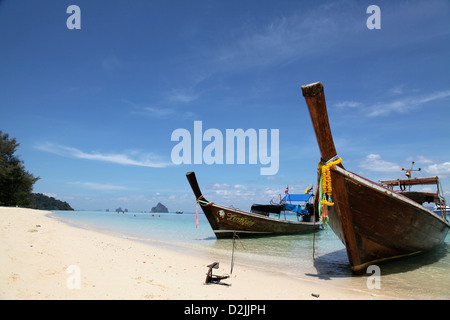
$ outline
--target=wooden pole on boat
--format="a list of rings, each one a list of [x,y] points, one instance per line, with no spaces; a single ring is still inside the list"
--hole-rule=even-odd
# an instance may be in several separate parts
[[[197,181],[196,176],[194,172],[186,172],[186,176],[192,189],[196,199],[197,205],[196,212],[198,212],[198,206],[201,206],[202,209],[211,226],[214,231],[218,229],[219,227],[217,223],[216,218],[211,208],[213,203],[209,203],[203,196]],[[197,218],[198,220],[198,216],[196,213],[196,228],[198,225]]]
[[[337,155],[333,140],[328,118],[324,93],[323,84],[319,82],[314,83],[302,86],[302,92],[307,104],[315,132],[322,158],[323,161],[327,161]]]
[[[195,172],[187,172],[186,175],[187,178],[191,187],[196,198],[197,199],[199,199],[202,195],[201,191],[198,184],[195,174]],[[207,200],[203,198],[203,200],[204,200],[206,201]]]

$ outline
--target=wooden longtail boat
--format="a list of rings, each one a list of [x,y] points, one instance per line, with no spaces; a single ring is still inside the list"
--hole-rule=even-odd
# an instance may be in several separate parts
[[[344,169],[341,164],[332,165],[330,171],[332,190],[332,200],[334,205],[326,206],[330,227],[345,245],[349,261],[353,272],[358,274],[365,273],[368,266],[433,250],[443,242],[448,232],[450,225],[447,221],[420,204],[403,195],[364,178]],[[321,154],[322,161],[328,161],[336,158],[337,156],[329,124],[323,87],[321,82],[302,86],[302,90],[312,121]]]
[[[400,179],[392,180],[386,180],[380,181],[380,183],[390,189],[398,192],[407,197],[421,204],[426,203],[424,202],[440,204],[445,201],[439,191],[439,179],[436,175],[435,177],[419,178]],[[430,192],[425,192],[411,191],[410,187],[416,185],[434,185],[438,188],[436,193]],[[395,187],[397,187],[400,189],[395,190]],[[405,188],[408,187],[408,190]]]
[[[233,238],[235,231],[240,237],[257,236],[267,236],[280,235],[297,234],[311,232],[320,227],[320,223],[285,220],[262,215],[220,205],[207,201],[203,196],[201,192],[194,172],[188,172],[186,175],[197,201],[201,207],[217,238]]]
[[[397,191],[398,192],[420,204],[429,203],[435,203],[434,212],[439,215],[445,220],[447,220],[446,212],[445,208],[447,207],[446,204],[445,199],[442,193],[442,188],[440,188],[440,183],[439,179],[436,175],[435,177],[417,178],[400,179],[392,180],[387,180],[379,181],[382,185],[390,189],[395,191],[395,187],[399,188]],[[434,185],[436,188],[436,192],[411,191],[410,187],[415,185]],[[405,188],[408,187],[408,190]]]

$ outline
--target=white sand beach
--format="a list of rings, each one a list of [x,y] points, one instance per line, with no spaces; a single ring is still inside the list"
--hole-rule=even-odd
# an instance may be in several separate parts
[[[0,299],[125,299],[206,300],[211,299],[228,300],[255,299],[259,300],[298,299],[390,299],[394,298],[351,288],[339,279],[325,280],[298,277],[294,278],[282,273],[266,272],[236,263],[231,278],[221,281],[232,286],[204,285],[208,263],[215,261],[196,256],[183,254],[159,247],[71,226],[47,216],[45,211],[17,208],[0,207]],[[219,269],[214,270],[214,274],[221,275],[226,274],[229,269],[229,261],[220,263]]]

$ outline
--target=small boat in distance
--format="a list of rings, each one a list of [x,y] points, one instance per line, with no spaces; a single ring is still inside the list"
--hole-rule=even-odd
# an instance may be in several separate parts
[[[425,203],[434,203],[434,212],[440,215],[443,219],[447,220],[446,213],[446,209],[445,199],[442,193],[442,188],[440,188],[440,183],[439,179],[436,175],[435,177],[417,178],[400,179],[392,180],[387,180],[379,181],[382,185],[401,194],[414,201],[422,205]],[[411,191],[411,186],[416,186],[419,185],[434,185],[436,188],[436,192]],[[394,189],[398,186],[398,190]]]
[[[443,243],[450,227],[449,222],[415,201],[403,195],[344,169],[341,163],[342,159],[338,157],[333,140],[329,123],[323,87],[322,83],[318,82],[301,87],[311,118],[321,155],[322,189],[326,191],[324,195],[320,196],[316,205],[327,215],[330,227],[345,245],[349,262],[354,273],[359,274],[365,273],[369,266],[433,250]]]
[[[446,212],[444,213],[449,212],[450,214],[450,207],[448,205],[442,206],[444,205],[435,204],[434,211],[441,212]]]
[[[202,194],[200,189],[194,172],[188,172],[186,175],[195,196],[197,202],[201,207],[217,238],[232,238],[235,233],[240,237],[254,237],[280,235],[298,234],[311,232],[322,226],[314,221],[309,222],[285,220],[279,218],[275,218],[261,214],[249,212],[216,204],[212,202],[208,202]]]

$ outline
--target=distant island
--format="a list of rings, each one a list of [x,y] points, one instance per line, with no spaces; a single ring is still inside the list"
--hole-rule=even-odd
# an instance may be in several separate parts
[[[164,205],[159,202],[158,203],[155,207],[152,207],[151,212],[152,213],[168,213],[168,209]]]
[[[46,210],[64,210],[73,211],[74,209],[66,202],[61,201],[56,199],[52,197],[47,196],[41,193],[32,193],[32,197],[34,203],[32,207],[33,209]]]

